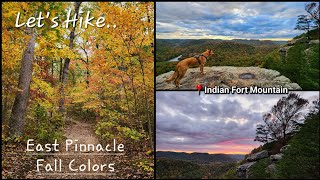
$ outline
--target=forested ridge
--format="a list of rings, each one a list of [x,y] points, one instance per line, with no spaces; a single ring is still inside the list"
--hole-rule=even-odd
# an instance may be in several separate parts
[[[202,53],[205,49],[212,49],[215,54],[207,59],[206,66],[229,66],[244,67],[253,66],[276,70],[294,82],[300,85],[303,90],[319,90],[319,50],[319,28],[308,31],[309,39],[307,39],[307,33],[303,33],[286,43],[274,41],[244,40],[227,40],[205,39],[190,40],[178,39],[157,39],[156,54],[156,74],[159,75],[174,70],[178,62],[167,62],[172,58],[182,55],[179,59],[180,60]]]
[[[39,143],[51,143],[56,139],[60,142],[67,137],[64,130],[70,126],[74,120],[94,125],[84,125],[92,131],[102,144],[114,139],[126,145],[127,156],[133,157],[125,162],[127,167],[144,172],[138,175],[153,176],[153,158],[151,154],[153,150],[154,104],[153,54],[154,18],[154,2],[127,3],[109,2],[17,2],[2,3],[2,152],[4,158],[2,162],[2,176],[10,178],[25,178],[27,171],[20,172],[13,170],[25,165],[26,161],[20,150],[24,150],[27,139],[33,139]],[[66,27],[62,22],[66,17],[69,9],[73,15],[79,12],[75,17],[85,17],[90,10],[90,17],[105,17],[105,26],[100,28],[89,26],[85,28],[78,25]],[[55,28],[49,28],[53,23],[50,18],[44,18],[45,25],[41,27],[15,27],[17,12],[21,12],[19,23],[26,22],[33,16],[37,17],[40,12],[44,14],[50,12],[51,16],[59,17],[59,26]],[[16,159],[6,155],[6,152],[16,152]],[[118,175],[125,178],[137,175]]]
[[[221,178],[227,170],[228,171],[236,166],[238,161],[243,159],[244,155],[238,154],[213,154],[193,152],[193,153],[178,152],[164,151],[156,151],[156,178],[159,179],[203,179],[214,179]]]

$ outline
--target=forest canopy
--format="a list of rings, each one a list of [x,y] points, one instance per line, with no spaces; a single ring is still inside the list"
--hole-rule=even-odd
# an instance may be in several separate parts
[[[3,138],[18,137],[31,137],[43,142],[63,137],[61,132],[65,124],[65,120],[70,116],[77,116],[86,121],[96,120],[96,133],[103,141],[116,137],[129,141],[133,140],[147,143],[146,147],[153,148],[153,52],[152,48],[154,31],[153,26],[153,2],[84,2],[80,3],[66,2],[10,2],[2,4],[2,100],[2,118]],[[56,22],[60,24],[68,16],[76,18],[76,26],[49,28],[56,23],[47,17],[42,17],[41,22],[46,25],[40,27],[36,26],[36,17],[49,13],[51,17],[57,17]],[[84,12],[90,12],[90,17],[103,17],[108,24],[100,28],[90,26],[81,29],[80,24],[85,23]],[[19,14],[19,23],[26,22],[34,25],[19,28],[15,26],[17,14]]]

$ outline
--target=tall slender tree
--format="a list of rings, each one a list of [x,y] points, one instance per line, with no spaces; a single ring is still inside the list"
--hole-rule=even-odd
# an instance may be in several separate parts
[[[301,98],[298,94],[293,93],[289,93],[287,96],[283,97],[278,101],[276,105],[274,105],[269,113],[264,114],[263,119],[265,125],[258,126],[257,131],[257,136],[256,140],[262,142],[267,142],[268,138],[271,141],[279,141],[284,144],[289,136],[296,132],[299,128],[302,122],[301,115],[302,115],[302,111],[309,102],[305,99]],[[268,135],[267,139],[265,137],[267,133]]]
[[[63,112],[66,110],[64,109],[65,97],[64,86],[66,85],[68,73],[69,71],[70,58],[66,58],[64,64],[62,72],[61,83],[61,97],[59,101],[59,107],[61,112]],[[74,42],[75,34],[76,25],[74,26],[73,26],[69,36],[69,47],[72,51]],[[75,2],[74,7],[75,5],[75,18],[77,19],[75,25],[78,21],[79,11],[81,3],[82,2]]]
[[[25,122],[25,117],[29,96],[31,77],[32,79],[32,73],[34,54],[35,45],[36,33],[35,29],[34,29],[27,27],[26,29],[27,35],[31,36],[27,45],[26,49],[23,51],[21,67],[19,76],[19,80],[18,87],[21,90],[17,92],[12,109],[12,113],[10,119],[10,134],[14,136],[18,136],[22,135],[23,130]]]

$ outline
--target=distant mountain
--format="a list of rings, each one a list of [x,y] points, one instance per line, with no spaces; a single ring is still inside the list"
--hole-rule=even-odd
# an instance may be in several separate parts
[[[225,172],[229,171],[231,169],[235,168],[237,163],[236,162],[232,162],[204,164],[198,164],[190,161],[180,160],[165,158],[157,158],[156,161],[156,179],[221,179],[220,177],[225,174]],[[195,153],[198,154],[206,154],[204,153]]]
[[[211,49],[215,52],[215,56],[209,58],[208,63],[212,63],[209,65],[221,65],[219,62],[223,63],[223,65],[235,65],[239,61],[251,62],[251,64],[247,64],[244,66],[250,66],[255,65],[256,62],[252,62],[251,58],[259,59],[259,57],[264,55],[270,52],[276,48],[279,48],[280,44],[282,44],[285,42],[275,41],[246,40],[240,39],[227,40],[215,39],[156,39],[156,62],[165,62],[169,60],[178,56],[182,55],[181,59],[195,55],[203,52],[207,49]]]
[[[255,46],[270,45],[283,45],[287,43],[287,41],[276,41],[266,40],[262,40],[256,39],[258,40],[252,39],[248,40],[244,39],[234,39],[230,40],[230,41],[246,44]]]
[[[187,45],[188,43],[192,43],[193,45],[196,41],[196,44],[200,44],[208,42],[215,42],[213,43],[222,42],[236,42],[245,44],[250,45],[256,46],[265,45],[283,45],[287,43],[287,41],[278,41],[268,40],[250,39],[234,39],[230,40],[214,39],[156,39],[157,43],[164,43],[162,42],[168,43],[174,46]]]
[[[156,158],[164,158],[178,160],[190,161],[194,163],[201,164],[221,163],[232,162],[236,162],[242,160],[244,157],[244,155],[217,154],[199,153],[193,153],[177,152],[157,151],[156,154]]]

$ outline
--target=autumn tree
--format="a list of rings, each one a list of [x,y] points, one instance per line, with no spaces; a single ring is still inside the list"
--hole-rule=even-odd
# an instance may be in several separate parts
[[[64,112],[65,96],[64,87],[66,83],[69,70],[70,59],[68,56],[65,60],[62,72],[61,83],[61,97],[59,101],[59,107],[62,112]],[[77,25],[73,26],[69,35],[69,46],[70,50],[72,50],[74,45],[75,32],[76,26]],[[74,3],[75,13],[75,18],[77,19],[75,24],[77,24],[78,21],[79,11],[81,3],[82,2],[76,2]]]
[[[106,129],[111,128],[114,134],[122,134],[128,138],[141,141],[140,146],[145,147],[146,138],[149,141],[148,146],[153,150],[153,119],[154,115],[153,110],[154,99],[153,94],[154,91],[153,86],[154,81],[153,76],[153,54],[151,45],[153,42],[153,2],[99,2],[97,3],[87,3],[80,6],[86,10],[90,10],[93,16],[98,17],[102,16],[106,18],[106,25],[101,28],[95,28],[89,27],[85,31],[79,30],[77,32],[79,38],[75,41],[74,51],[80,52],[73,62],[70,66],[71,69],[77,69],[80,75],[77,78],[76,84],[69,89],[70,94],[69,100],[73,102],[73,107],[81,107],[80,111],[85,113],[96,119],[98,128],[97,133],[105,139],[112,137],[113,135],[107,135]]]
[[[302,117],[302,111],[304,107],[308,104],[307,100],[302,98],[297,94],[293,93],[289,93],[288,95],[278,100],[277,104],[273,106],[270,112],[263,115],[263,119],[264,123],[263,125],[258,125],[257,130],[257,137],[255,140],[262,142],[268,142],[269,138],[271,142],[274,141],[279,141],[284,144],[289,136],[296,132],[299,128],[302,122],[301,115]]]
[[[54,16],[59,17],[59,26],[55,28],[50,28],[50,18],[45,18],[45,27],[35,28],[36,36],[34,43],[33,64],[33,68],[28,92],[29,96],[22,95],[27,99],[27,105],[25,123],[25,137],[33,137],[38,140],[46,142],[61,136],[65,117],[77,116],[87,121],[96,120],[96,133],[103,142],[112,138],[116,138],[134,147],[153,150],[154,104],[154,82],[153,55],[154,31],[153,2],[100,2],[80,3],[59,3],[55,2],[15,3],[9,2],[4,5],[2,30],[3,46],[2,56],[3,74],[3,118],[7,124],[15,122],[7,118],[11,113],[10,108],[14,105],[15,93],[20,93],[21,89],[17,86],[19,81],[19,76],[25,76],[18,71],[23,63],[20,58],[26,48],[31,36],[25,33],[25,29],[13,28],[16,12],[23,10],[21,20],[25,21],[36,12],[40,11],[45,14],[49,11]],[[72,17],[74,13],[91,11],[90,17],[105,17],[105,26],[100,28],[94,27],[82,28],[78,26],[66,28],[64,22],[68,9],[72,9]]]
[[[5,32],[3,38],[6,38],[6,35],[11,32],[11,33],[15,31],[17,34],[21,35],[20,32],[24,32],[24,45],[22,55],[20,68],[18,82],[17,90],[15,94],[14,102],[12,107],[11,116],[9,122],[9,126],[10,130],[9,133],[14,136],[21,136],[23,131],[25,122],[25,118],[29,97],[30,85],[32,77],[33,64],[35,48],[36,34],[36,28],[25,27],[17,30],[13,28],[13,24],[9,23],[4,23],[2,28]],[[8,10],[7,7],[11,7],[11,10],[17,9],[22,7],[25,13],[23,15],[27,16],[37,14],[38,10],[41,6],[36,6],[32,3],[24,3],[19,6],[15,3],[11,3],[4,6],[4,11]],[[3,16],[9,17],[13,15],[9,13]],[[27,17],[22,17],[21,19],[25,20]],[[6,48],[3,49],[6,50]]]
[[[32,70],[34,54],[35,42],[36,35],[35,34],[35,30],[31,28],[26,28],[26,33],[30,36],[28,41],[27,46],[24,51],[22,56],[22,60],[20,72],[19,77],[18,87],[20,90],[16,95],[14,103],[12,108],[12,112],[10,120],[10,131],[11,135],[18,136],[20,136],[22,133],[24,125],[28,99],[29,97],[30,84],[32,75]]]

